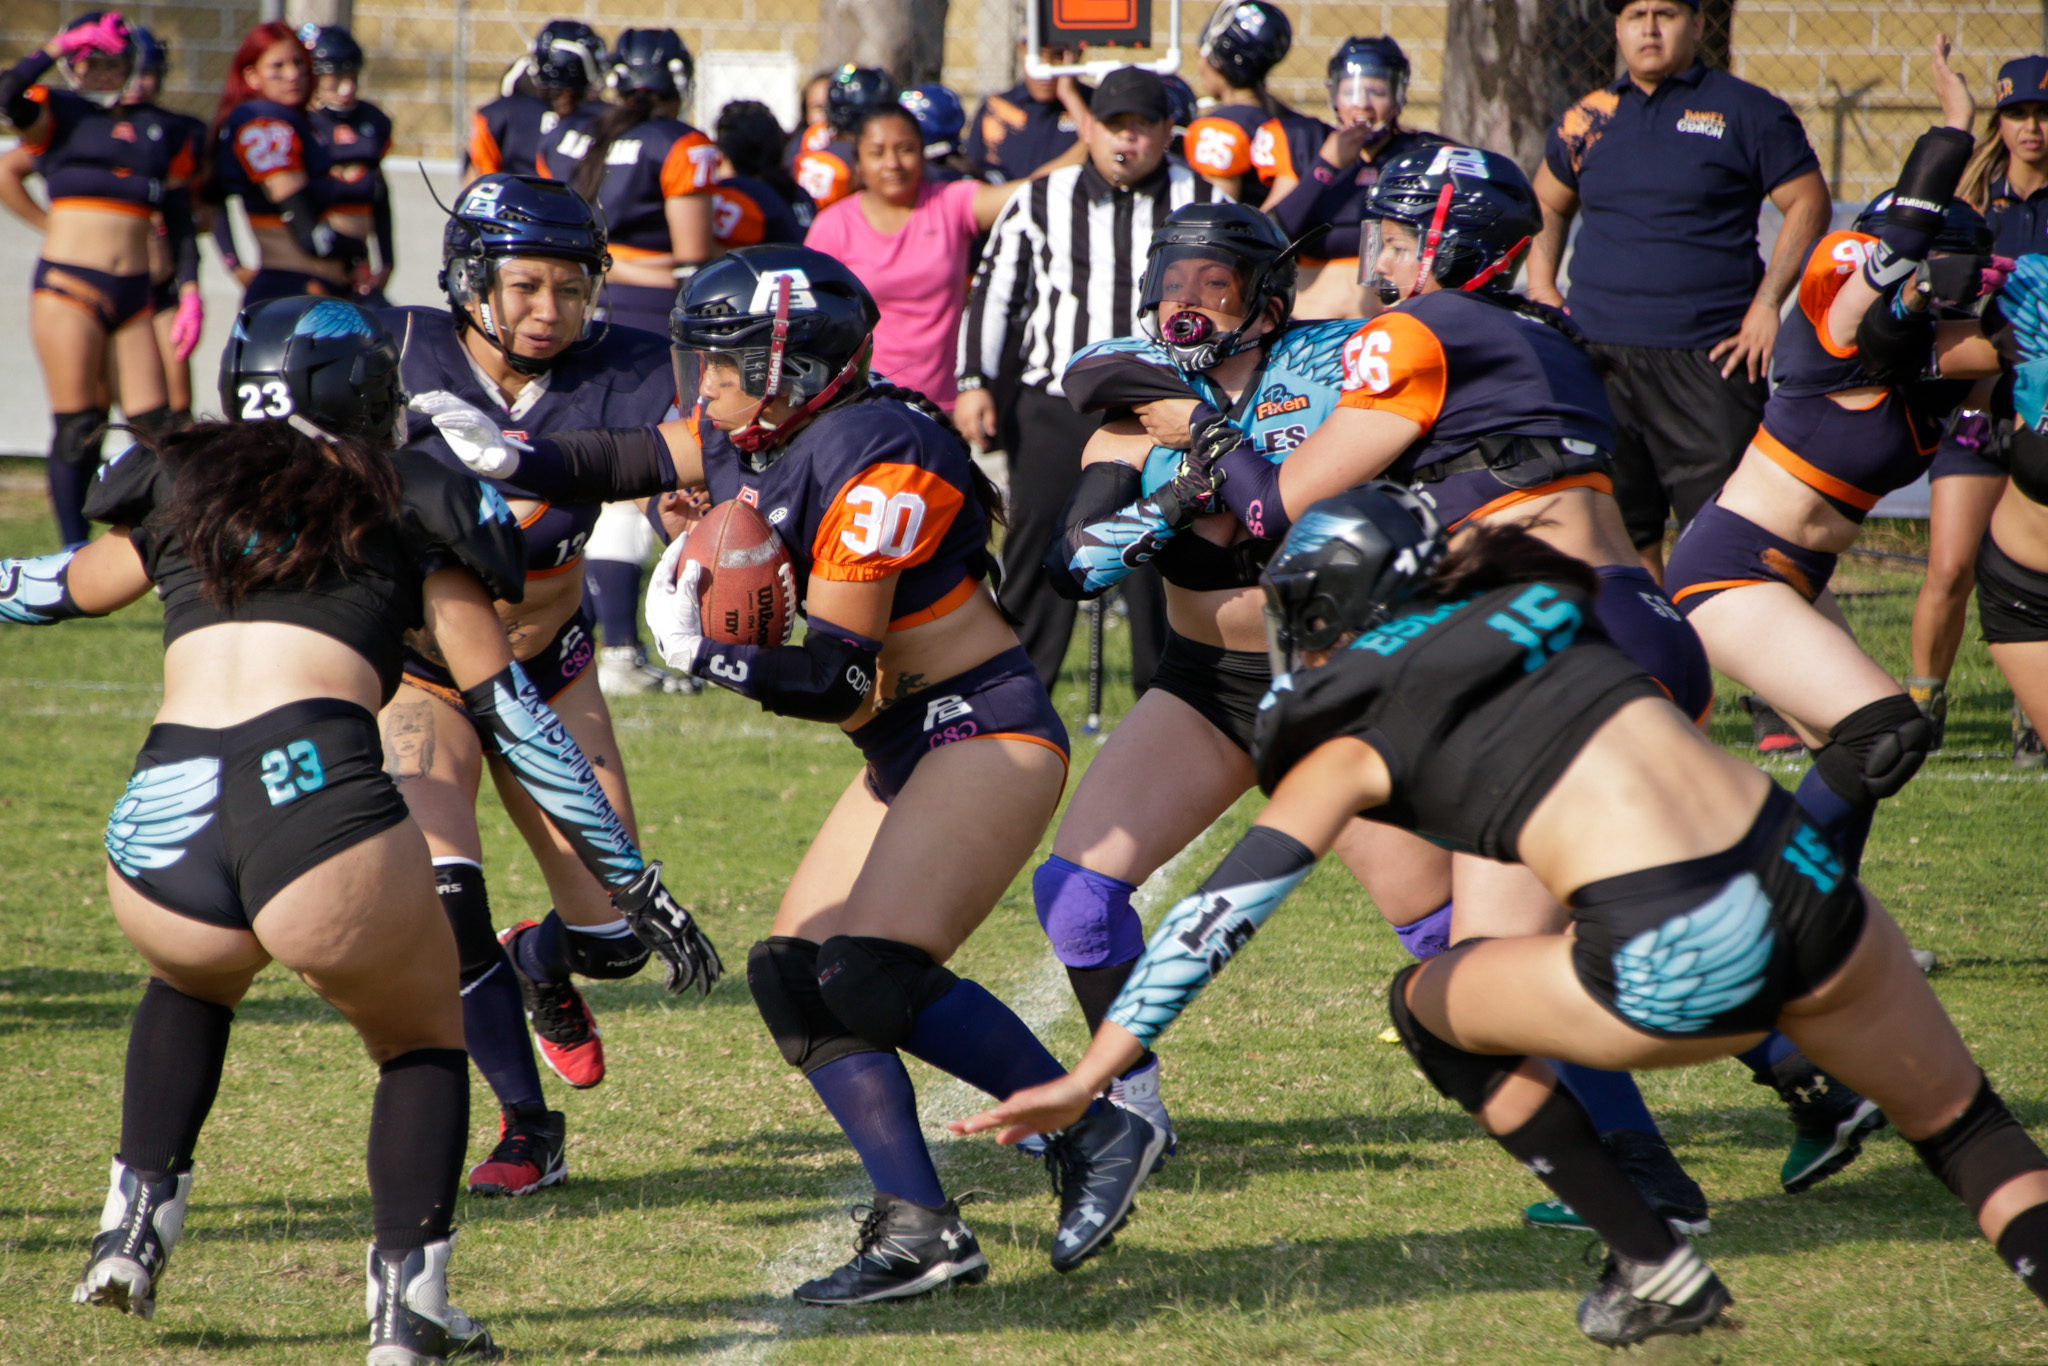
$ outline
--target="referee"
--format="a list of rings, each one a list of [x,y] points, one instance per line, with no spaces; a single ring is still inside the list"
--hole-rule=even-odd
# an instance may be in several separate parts
[[[1552,132],[1534,183],[1544,222],[1528,258],[1528,294],[1542,303],[1563,305],[1555,280],[1572,216],[1584,216],[1571,273],[1570,314],[1610,369],[1606,386],[1616,419],[1615,495],[1645,565],[1661,580],[1666,510],[1687,524],[1733,471],[1759,425],[1781,306],[1832,212],[1827,187],[1800,121],[1783,99],[1699,60],[1702,22],[1695,0],[1607,0],[1625,73],[1568,108]],[[1757,216],[1766,196],[1785,216],[1768,270],[1758,256]]]
[[[1123,67],[1098,85],[1081,132],[1089,154],[1083,165],[1054,171],[1011,200],[992,228],[969,298],[960,338],[956,424],[974,442],[1005,448],[1011,456],[1009,520],[1003,548],[1004,606],[1022,623],[1018,634],[1049,691],[1065,659],[1077,605],[1056,595],[1039,564],[1079,473],[1081,454],[1101,417],[1074,413],[1059,383],[1074,353],[1093,342],[1133,334],[1147,248],[1154,230],[1175,208],[1220,197],[1205,180],[1165,156],[1173,125],[1167,89],[1156,73]],[[1134,688],[1144,691],[1164,642],[1164,598],[1155,572],[1148,568],[1124,580],[1132,634]],[[1007,413],[999,413],[988,386],[1013,342],[1023,356],[1018,395]]]

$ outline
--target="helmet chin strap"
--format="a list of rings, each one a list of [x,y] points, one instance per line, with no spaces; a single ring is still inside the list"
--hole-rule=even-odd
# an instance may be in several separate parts
[[[1427,232],[1423,250],[1419,260],[1416,278],[1406,297],[1413,298],[1421,293],[1426,282],[1433,278],[1433,268],[1437,256],[1455,189],[1455,183],[1447,179],[1441,189],[1430,227]]]

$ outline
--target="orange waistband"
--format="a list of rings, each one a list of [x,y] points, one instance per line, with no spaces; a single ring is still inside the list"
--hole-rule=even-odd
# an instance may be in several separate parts
[[[939,619],[962,607],[972,599],[981,586],[980,579],[966,577],[946,594],[926,608],[892,620],[887,628],[890,633],[910,629]]]
[[[627,261],[638,261],[669,256],[670,252],[662,250],[643,248],[624,243],[614,241],[608,244],[610,252],[616,260]]]
[[[338,219],[359,220],[363,223],[367,224],[373,221],[373,211],[369,206],[347,205],[328,209],[322,217],[327,221],[332,222]]]
[[[281,215],[250,213],[248,217],[251,228],[259,230],[283,230],[285,226]]]
[[[1483,505],[1446,530],[1452,530],[1524,502],[1576,488],[1588,488],[1611,496],[1613,492],[1612,481],[1608,475],[1596,471],[1566,477],[1529,489],[1512,491]]]
[[[156,212],[150,206],[122,199],[86,196],[69,196],[53,199],[50,206],[51,210],[66,209],[99,212],[146,220]]]
[[[1801,457],[1761,426],[1753,438],[1753,444],[1776,464],[1815,491],[1867,512],[1877,505],[1880,496],[1868,493],[1824,471]]]

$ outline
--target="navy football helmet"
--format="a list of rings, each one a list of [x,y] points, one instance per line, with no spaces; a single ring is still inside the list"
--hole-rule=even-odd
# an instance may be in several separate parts
[[[148,28],[140,25],[133,25],[129,33],[137,51],[136,70],[139,74],[155,74],[161,77],[167,72],[169,57],[168,45]]]
[[[1528,178],[1511,158],[1486,150],[1445,143],[1403,154],[1384,167],[1366,202],[1365,217],[1372,224],[1360,259],[1361,279],[1389,305],[1401,299],[1403,290],[1379,270],[1379,258],[1386,241],[1384,223],[1398,223],[1414,234],[1419,270],[1408,295],[1419,292],[1429,277],[1448,289],[1506,289],[1520,252],[1541,227],[1540,210]]]
[[[1283,322],[1292,308],[1298,271],[1288,239],[1270,217],[1244,204],[1221,201],[1187,205],[1173,212],[1155,232],[1150,243],[1139,308],[1140,327],[1166,347],[1182,370],[1205,371],[1264,338],[1244,338],[1243,330],[1277,300]],[[1167,307],[1172,304],[1199,303],[1201,307],[1241,316],[1246,324],[1228,333],[1218,333],[1207,315]],[[1201,300],[1189,297],[1188,262],[1214,262],[1228,271],[1200,283]]]
[[[925,154],[928,161],[948,157],[959,147],[966,121],[966,113],[958,95],[948,87],[935,83],[911,88],[902,93],[898,102],[918,123],[925,145]]]
[[[826,103],[826,122],[835,136],[848,137],[857,129],[861,118],[872,106],[896,102],[898,94],[897,82],[885,71],[872,67],[858,67],[848,62],[833,74],[827,88]]]
[[[1404,103],[1411,71],[1410,63],[1399,43],[1389,36],[1382,35],[1377,37],[1350,36],[1333,54],[1328,64],[1326,86],[1333,109],[1339,104],[1347,82],[1363,78],[1384,80],[1389,84],[1396,103]],[[1358,103],[1347,99],[1344,103]]]
[[[694,78],[694,58],[680,36],[673,29],[635,28],[624,30],[619,36],[607,82],[610,89],[621,96],[644,92],[659,97],[673,97],[687,102]]]
[[[469,311],[477,306],[483,333],[518,372],[533,375],[548,369],[555,360],[520,356],[507,349],[499,338],[491,303],[498,262],[512,257],[550,257],[581,265],[591,275],[594,294],[598,278],[611,268],[606,231],[590,204],[567,183],[534,176],[494,173],[479,177],[460,192],[444,232],[443,262],[438,281],[461,328],[479,324]]]
[[[1332,651],[1339,643],[1384,621],[1398,605],[1420,593],[1445,550],[1446,537],[1431,508],[1407,486],[1378,479],[1315,503],[1295,521],[1261,577],[1271,664],[1276,677],[1300,668],[1303,651]]]
[[[607,59],[605,41],[587,24],[579,20],[557,19],[545,25],[535,39],[527,67],[535,84],[543,89],[562,89],[583,92],[599,84]]]
[[[1266,0],[1224,0],[1204,27],[1198,43],[1198,53],[1236,88],[1256,88],[1291,49],[1292,27],[1284,12]]]
[[[400,381],[400,346],[376,315],[352,302],[310,295],[258,301],[238,314],[222,356],[218,392],[230,421],[286,420],[312,435],[355,438],[392,449],[404,443],[407,397]]]
[[[307,22],[298,31],[299,40],[308,48],[313,72],[317,75],[360,71],[364,63],[363,51],[347,28],[335,25],[323,26]]]

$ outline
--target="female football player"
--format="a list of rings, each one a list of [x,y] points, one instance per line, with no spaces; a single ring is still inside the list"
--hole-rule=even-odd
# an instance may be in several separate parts
[[[155,334],[149,271],[153,214],[163,214],[181,281],[192,281],[191,307],[181,312],[193,343],[198,337],[197,255],[187,186],[197,160],[184,123],[152,106],[122,106],[119,100],[135,69],[136,48],[128,22],[112,11],[81,16],[0,75],[0,108],[35,158],[49,198],[32,288],[31,332],[44,375],[55,430],[46,468],[50,500],[63,544],[77,546],[88,536],[82,507],[108,417],[102,386],[110,353],[119,373],[119,400],[129,424],[145,434],[167,430],[171,411]],[[65,79],[58,89],[38,84],[55,65]]]
[[[659,428],[555,436],[522,453],[481,412],[446,409],[444,431],[470,464],[551,494],[619,498],[703,486],[718,503],[738,498],[759,510],[788,553],[808,625],[801,644],[735,644],[707,637],[697,592],[704,570],[677,540],[655,572],[646,615],[670,666],[741,693],[778,714],[839,725],[866,758],[797,868],[766,938],[749,951],[748,987],[786,1061],[801,1069],[853,1143],[877,1190],[861,1219],[854,1260],[795,1291],[805,1303],[836,1305],[896,1298],[986,1277],[986,1261],[933,1170],[899,1048],[997,1097],[1060,1074],[1062,1068],[1007,1005],[943,967],[983,920],[1035,846],[1058,801],[1067,773],[1066,731],[985,582],[998,497],[936,407],[916,392],[871,382],[867,369],[878,309],[858,279],[833,259],[805,249],[758,246],[730,253],[694,277],[673,319],[679,391],[693,402],[688,418]],[[1140,1116],[1103,1102],[1047,1145],[1062,1208],[1051,1260],[1063,1272],[1096,1252],[1128,1214],[1133,1192],[1159,1158],[1168,1136]]]
[[[1259,166],[1258,138],[1261,127],[1276,118],[1301,119],[1266,90],[1266,77],[1291,49],[1292,27],[1283,10],[1266,0],[1222,0],[1202,31],[1198,44],[1199,58],[1194,78],[1198,93],[1214,102],[1205,113],[1187,125],[1183,147],[1188,165],[1233,199],[1256,202],[1264,196],[1260,181],[1270,178],[1270,166]]]
[[[1996,306],[2012,326],[2020,357],[2015,372],[2011,478],[1994,511],[1976,563],[1979,618],[1993,661],[2005,676],[2025,717],[2048,718],[2048,434],[2048,294],[2048,256],[2022,255]]]
[[[374,103],[359,98],[358,89],[365,57],[360,46],[346,27],[308,25],[300,32],[309,53],[314,85],[306,116],[314,137],[323,149],[327,172],[321,191],[327,226],[363,245],[352,258],[355,299],[371,307],[387,307],[384,292],[395,266],[395,243],[390,195],[381,164],[391,143],[392,119]],[[368,247],[374,242],[376,259],[373,265]]]
[[[672,958],[677,936],[694,934],[606,803],[587,762],[512,659],[490,599],[518,596],[523,571],[515,519],[496,493],[422,455],[392,452],[405,420],[396,341],[366,312],[342,301],[286,299],[259,304],[239,317],[222,368],[222,402],[235,417],[129,450],[104,467],[88,509],[113,530],[80,551],[0,563],[0,620],[32,626],[109,613],[156,587],[165,609],[165,698],[106,832],[109,893],[121,928],[152,970],[129,1040],[121,1140],[99,1234],[74,1298],[151,1317],[164,1264],[179,1238],[192,1182],[193,1151],[219,1084],[234,1009],[259,971],[274,958],[296,972],[355,1025],[380,1073],[372,1108],[369,1166],[376,1238],[369,1259],[373,1363],[423,1363],[491,1347],[487,1333],[447,1305],[445,1276],[469,1104],[453,940],[433,903],[427,848],[383,764],[374,711],[397,691],[407,631],[432,629],[480,727],[549,807],[629,916]]]
[[[1306,508],[1266,571],[1277,679],[1259,724],[1255,761],[1271,804],[1200,889],[1169,912],[1075,1073],[952,1126],[963,1133],[1001,1127],[1003,1140],[1059,1128],[1142,1053],[1311,870],[1356,813],[1524,867],[1570,911],[1573,933],[1487,940],[1403,969],[1387,989],[1394,1026],[1426,1078],[1595,1228],[1609,1248],[1600,1283],[1578,1308],[1580,1330],[1607,1346],[1696,1330],[1718,1317],[1731,1296],[1690,1245],[1647,1205],[1542,1056],[1613,1068],[1693,1065],[1752,1046],[1774,1026],[1870,1096],[1966,1205],[2007,1266],[2048,1301],[2048,1160],[1999,1100],[1918,969],[1895,922],[1844,868],[1812,820],[1763,773],[1714,747],[1653,681],[1605,638],[1592,569],[1511,525],[1473,525],[1446,545],[1430,508],[1407,488],[1378,482]]]

